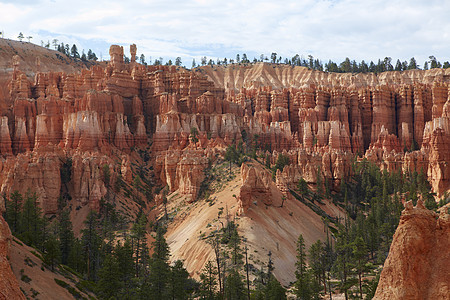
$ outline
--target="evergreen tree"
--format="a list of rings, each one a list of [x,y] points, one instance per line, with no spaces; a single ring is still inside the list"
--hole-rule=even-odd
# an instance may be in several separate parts
[[[122,284],[120,280],[120,266],[116,258],[112,253],[108,253],[104,259],[102,263],[102,267],[99,269],[98,274],[97,290],[100,296],[105,299],[109,299],[117,296]]]
[[[143,271],[147,268],[148,260],[148,254],[147,241],[146,236],[147,232],[146,230],[147,220],[144,214],[139,214],[141,215],[137,217],[137,221],[133,225],[132,230],[131,228],[132,237],[134,244],[135,270],[135,276],[139,277],[143,276]]]
[[[86,229],[81,230],[82,236],[82,245],[84,249],[87,261],[87,276],[89,280],[97,280],[97,275],[100,263],[100,253],[101,241],[100,237],[97,232],[98,221],[97,220],[97,214],[93,211],[91,211],[84,222]]]
[[[169,297],[169,293],[168,286],[170,275],[170,267],[168,263],[169,257],[169,248],[166,241],[164,237],[165,227],[159,226],[156,232],[155,241],[152,243],[153,247],[153,252],[152,257],[150,263],[149,274],[148,278],[149,282],[148,296],[152,299],[165,299]]]
[[[234,145],[229,145],[226,150],[225,156],[225,160],[229,162],[229,173],[231,176],[231,166],[232,162],[237,163],[239,156]]]
[[[198,141],[198,129],[195,127],[191,127],[190,132],[190,136],[191,140],[195,145]]]
[[[286,299],[286,291],[283,287],[273,275],[272,275],[269,279],[265,289],[265,299],[268,300],[279,300]]]
[[[171,268],[170,272],[169,291],[171,299],[176,300],[174,299],[180,300],[187,299],[190,293],[189,288],[189,274],[186,269],[185,269],[181,260],[176,260]]]
[[[223,297],[223,286],[224,288],[223,279],[223,261],[221,253],[222,253],[221,248],[221,244],[218,237],[217,233],[213,233],[208,239],[207,242],[212,246],[215,256],[217,272],[219,289],[219,297]],[[221,212],[219,212],[218,217],[219,220],[220,218]]]
[[[126,295],[130,295],[130,291],[132,287],[132,278],[134,278],[134,270],[133,251],[130,243],[127,239],[122,246],[118,243],[115,249],[115,253],[117,260],[118,265],[120,266],[119,271],[119,281],[123,283],[124,293]]]
[[[61,263],[68,265],[70,251],[74,241],[74,234],[72,230],[72,223],[70,219],[69,211],[64,211],[60,214],[59,221],[59,236],[61,251]]]
[[[402,64],[399,59],[398,59],[396,63],[395,69],[393,70],[398,71],[402,71],[403,69]]]
[[[21,214],[22,205],[23,199],[22,195],[16,190],[11,193],[10,198],[10,199],[5,201],[6,203],[6,220],[9,225],[11,229],[13,234],[14,234],[18,233],[20,224]],[[4,198],[5,200],[5,195]]]
[[[276,62],[277,58],[277,53],[273,52],[271,55],[271,62],[274,63]]]
[[[408,70],[414,69],[418,69],[417,63],[414,57],[413,56],[410,60],[408,67]]]
[[[37,247],[39,239],[41,221],[40,210],[37,206],[37,195],[28,191],[26,197],[21,216],[20,227],[20,238],[28,245]]]
[[[39,237],[40,241],[38,242],[39,248],[43,253],[45,250],[45,243],[47,240],[49,236],[49,232],[48,227],[49,227],[49,223],[48,219],[44,216],[40,219],[40,228]]]
[[[356,283],[351,279],[351,259],[352,249],[348,234],[348,225],[343,225],[339,224],[339,231],[337,235],[336,243],[336,247],[337,257],[334,266],[335,273],[340,281],[339,282],[339,289],[344,292],[345,298],[347,300],[349,296],[348,293],[349,289]]]
[[[277,169],[278,170],[283,171],[284,167],[287,165],[289,165],[289,158],[288,156],[283,154],[279,154],[275,163],[274,170],[273,169],[273,174],[276,174]]]
[[[74,43],[71,49],[71,53],[70,51],[72,57],[75,58],[80,58],[80,56],[78,52],[77,46]]]
[[[141,53],[140,58],[139,60],[141,64],[146,65],[147,65],[146,61],[145,60],[145,56],[146,55],[142,54]]]
[[[303,199],[308,198],[309,198],[310,191],[307,182],[302,178],[300,178],[298,184],[297,183],[297,188],[301,195]]]
[[[319,240],[315,243],[310,246],[308,258],[309,258],[309,263],[313,277],[311,286],[312,294],[316,297],[318,296],[321,289],[320,287],[322,283],[325,288],[325,293],[326,291],[325,272],[326,268],[325,261],[326,263],[323,243]]]
[[[297,297],[303,300],[311,299],[310,283],[310,279],[306,261],[307,258],[305,242],[303,236],[304,235],[300,235],[297,242],[297,258],[295,276],[296,274],[296,281],[294,285],[295,287],[295,293]]]
[[[201,283],[200,288],[200,296],[202,300],[214,300],[215,298],[215,293],[217,285],[217,281],[216,278],[217,274],[217,270],[214,266],[212,261],[208,261],[203,269],[203,270],[200,276]]]
[[[231,258],[232,262],[231,262],[233,267],[237,268],[243,264],[243,260],[242,262],[243,256],[242,251],[240,247],[241,241],[241,239],[239,235],[235,226],[233,226],[232,231],[229,238],[228,247],[230,248],[231,252]]]
[[[98,58],[97,57],[95,53],[90,49],[89,48],[87,56],[88,60],[92,60],[97,61]]]
[[[70,250],[68,258],[68,265],[73,269],[81,273],[85,273],[87,269],[87,261],[85,253],[82,242],[78,239],[74,239],[70,248]]]
[[[360,294],[360,298],[362,299],[363,297],[362,282],[363,275],[366,268],[366,260],[367,252],[368,252],[364,241],[362,237],[358,236],[353,243],[352,247],[352,251],[354,262],[354,266],[356,271],[358,275],[359,288]]]
[[[46,242],[45,243],[45,251],[43,257],[45,263],[50,266],[51,270],[54,271],[56,266],[59,261],[60,253],[60,247],[58,241],[54,235],[50,235]]]
[[[225,289],[224,287],[225,294],[225,298],[228,299],[236,300],[243,299],[247,298],[246,288],[242,279],[242,277],[236,269],[231,269],[231,270],[225,280]]]

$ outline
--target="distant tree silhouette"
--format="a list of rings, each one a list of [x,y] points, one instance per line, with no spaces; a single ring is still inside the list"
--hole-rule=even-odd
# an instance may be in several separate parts
[[[80,58],[80,56],[78,52],[77,46],[74,43],[71,49],[71,56],[74,58]]]

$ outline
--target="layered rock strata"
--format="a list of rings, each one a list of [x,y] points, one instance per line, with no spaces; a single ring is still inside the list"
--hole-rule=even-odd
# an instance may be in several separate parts
[[[60,72],[36,73],[32,81],[20,69],[20,58],[14,56],[9,83],[0,88],[0,119],[1,191],[7,194],[16,188],[25,193],[25,188],[36,187],[40,203],[47,213],[54,213],[56,200],[60,195],[58,187],[62,183],[58,173],[66,156],[74,161],[73,178],[68,187],[77,201],[97,207],[97,202],[106,192],[100,178],[102,164],[110,164],[113,170],[128,182],[134,180],[128,164],[135,149],[148,148],[158,183],[196,199],[207,163],[206,157],[212,153],[222,155],[228,145],[242,141],[246,147],[259,149],[259,154],[268,155],[273,165],[281,152],[290,156],[290,165],[276,175],[287,189],[302,177],[309,183],[314,183],[322,175],[335,189],[351,171],[351,164],[355,156],[364,157],[388,170],[421,171],[427,174],[434,190],[440,197],[450,186],[449,146],[450,132],[449,122],[450,112],[448,70],[435,69],[427,71],[388,72],[381,74],[338,74],[313,71],[300,67],[290,68],[268,64],[258,64],[251,66],[208,67],[190,70],[175,66],[145,66],[133,61],[127,64],[123,59],[124,47],[113,45],[110,50],[111,61],[104,67],[95,66],[74,75]],[[126,166],[115,166],[118,162],[104,158],[115,152]],[[234,69],[240,69],[247,76],[231,79]],[[136,54],[137,48],[133,44],[129,51]]]

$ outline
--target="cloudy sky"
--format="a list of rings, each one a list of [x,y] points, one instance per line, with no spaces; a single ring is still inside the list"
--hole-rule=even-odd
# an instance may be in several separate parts
[[[17,39],[19,32],[32,37],[32,42],[38,44],[44,41],[56,39],[65,43],[78,45],[79,50],[91,48],[98,56],[108,60],[109,44],[129,45],[134,42],[138,48],[138,55],[143,54],[149,59],[162,57],[166,60],[180,56],[186,65],[190,65],[192,59],[204,56],[211,58],[235,57],[237,53],[245,53],[251,58],[276,52],[284,58],[290,58],[296,54],[311,55],[324,61],[330,59],[339,63],[347,57],[357,60],[375,61],[379,58],[390,57],[394,59],[408,60],[414,56],[421,65],[432,54],[441,62],[450,60],[450,1],[446,0],[278,0],[225,0],[148,0],[83,0],[73,1],[51,0],[0,0],[0,29],[6,38]]]

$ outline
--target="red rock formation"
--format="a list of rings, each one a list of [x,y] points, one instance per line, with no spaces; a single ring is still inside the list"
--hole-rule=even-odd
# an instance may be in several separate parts
[[[271,175],[267,170],[255,165],[247,163],[243,163],[241,167],[242,186],[241,186],[239,195],[237,197],[239,205],[239,209],[240,213],[244,213],[253,205],[271,205],[274,198],[276,197],[272,194],[276,192],[276,187],[272,180]]]
[[[323,174],[336,188],[342,178],[350,173],[351,157],[358,154],[389,170],[418,168],[426,170],[434,190],[440,195],[450,187],[448,148],[450,107],[448,103],[448,85],[446,77],[439,73],[425,76],[423,72],[384,73],[377,76],[364,74],[355,75],[312,72],[303,68],[283,69],[283,73],[276,73],[276,68],[263,64],[255,65],[263,79],[256,79],[245,66],[233,78],[244,83],[239,89],[234,89],[239,84],[223,85],[219,79],[227,81],[219,67],[214,76],[207,68],[200,71],[190,71],[174,66],[144,66],[135,62],[125,63],[123,59],[123,47],[113,45],[110,50],[111,62],[104,68],[96,66],[76,74],[67,74],[60,72],[36,73],[33,83],[21,71],[18,57],[13,58],[13,71],[9,85],[1,87],[0,136],[0,154],[5,160],[3,164],[9,173],[18,162],[12,155],[35,153],[24,161],[37,166],[31,174],[46,171],[46,152],[57,148],[72,157],[78,150],[83,163],[77,162],[77,171],[86,174],[87,181],[73,182],[77,187],[71,187],[78,201],[86,204],[93,199],[94,203],[106,192],[96,172],[105,161],[97,158],[117,152],[126,164],[131,158],[123,159],[123,155],[130,155],[136,147],[145,148],[150,140],[157,181],[196,198],[205,163],[204,159],[186,157],[185,148],[205,154],[218,145],[225,147],[234,142],[245,141],[250,147],[253,142],[263,149],[280,152],[284,150],[294,151],[293,165],[285,170],[295,177],[287,178],[286,185],[295,184],[293,178],[304,177],[310,184],[315,182],[319,165]],[[9,191],[12,186],[20,186],[19,180],[30,180],[31,176],[9,180],[5,175],[0,183],[8,182],[3,189]],[[42,201],[57,197],[56,188],[40,184],[44,191]],[[127,166],[120,172],[128,183],[131,179],[131,172]],[[402,151],[414,148],[421,151],[412,156]],[[49,200],[47,212],[53,211],[54,200]],[[94,158],[91,163],[83,153],[90,153]],[[137,52],[133,44],[130,48],[131,57]],[[196,128],[197,138],[191,135]],[[89,187],[89,192],[83,191],[84,187]]]
[[[3,214],[5,209],[5,204],[2,197],[0,201],[0,299],[26,299],[22,292],[15,276],[11,269],[9,262],[9,251],[12,237],[11,232],[7,223],[3,218]]]
[[[414,208],[411,202],[405,203],[405,209],[402,213],[399,225],[395,233],[388,257],[384,265],[374,299],[380,300],[384,299],[395,300],[406,299],[410,300],[433,299],[447,299],[450,294],[450,251],[450,216],[444,209],[439,217],[433,212],[426,209],[420,199]]]
[[[207,151],[202,149],[195,149],[187,148],[184,150],[170,150],[165,153],[165,155],[160,155],[157,159],[157,169],[156,173],[159,174],[161,180],[168,185],[170,191],[172,192],[178,190],[180,194],[188,196],[188,201],[194,201],[197,197],[204,178],[204,170],[208,165]]]
[[[0,299],[26,299],[22,292],[15,276],[10,267],[8,259],[8,255],[11,241],[11,233],[9,228],[7,224],[3,218],[1,212],[0,215]]]

